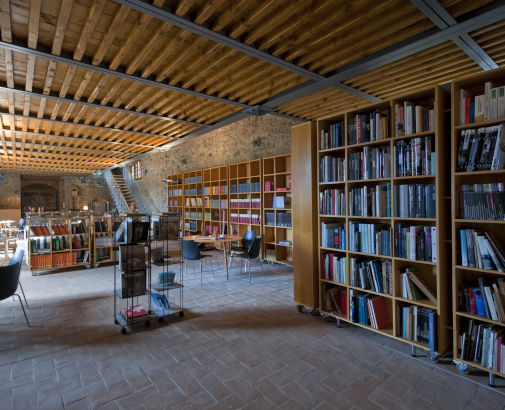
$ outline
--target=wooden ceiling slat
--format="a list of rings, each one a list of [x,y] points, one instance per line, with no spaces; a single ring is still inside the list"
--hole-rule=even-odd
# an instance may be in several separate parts
[[[117,32],[119,27],[123,25],[130,10],[128,6],[121,5],[116,13],[112,22],[110,25],[108,30],[102,39],[93,58],[92,63],[95,65],[99,65],[102,61],[107,51],[112,43]]]
[[[105,5],[105,0],[94,0],[91,6],[85,23],[80,35],[79,40],[75,48],[73,58],[78,61],[82,60],[87,45],[90,40],[99,18],[102,12]]]
[[[133,74],[137,69],[144,61],[147,57],[155,48],[159,48],[163,43],[161,38],[163,33],[167,30],[165,23],[160,23],[157,29],[152,35],[149,40],[129,63],[126,69],[126,74]]]

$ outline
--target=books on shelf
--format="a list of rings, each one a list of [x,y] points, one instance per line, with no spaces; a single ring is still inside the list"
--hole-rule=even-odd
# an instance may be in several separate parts
[[[70,233],[66,225],[64,224],[52,224],[51,226],[54,234],[57,235],[67,235]]]
[[[123,271],[135,269],[141,269],[145,268],[146,264],[146,247],[143,245],[119,245],[119,269]]]
[[[435,131],[435,109],[407,101],[402,104],[395,104],[395,135],[396,137],[428,131]]]
[[[47,225],[30,225],[30,229],[34,236],[50,236],[51,234],[49,230]]]
[[[460,89],[459,99],[460,97],[460,125],[468,124],[490,120],[494,120],[505,117],[505,86],[498,86],[490,82],[484,82],[484,94],[473,96],[468,90]]]
[[[102,232],[108,232],[108,224],[106,220],[104,221],[94,220],[95,233]]]
[[[118,294],[122,299],[145,295],[146,291],[146,269],[144,268],[142,269],[130,269],[125,271],[121,273],[121,287],[118,291]]]
[[[46,237],[37,237],[35,238],[30,238],[30,249],[32,253],[50,252],[51,251],[50,244],[50,238]]]
[[[458,287],[458,307],[459,311],[469,313],[505,323],[505,286],[503,277],[495,280],[480,277],[476,286],[463,284]]]
[[[419,273],[414,271],[407,267],[404,272],[400,272],[401,278],[402,291],[401,293],[403,298],[413,300],[418,300],[429,299],[432,303],[436,305],[437,303],[436,291],[431,288],[425,281],[421,279],[422,277]]]
[[[321,284],[321,304],[322,311],[327,312],[335,313],[337,315],[345,317],[347,316],[347,293],[346,289],[331,285],[327,284]]]
[[[148,317],[148,313],[146,308],[142,305],[134,305],[129,307],[124,307],[120,310],[120,314],[127,323],[133,323],[146,320]]]
[[[323,253],[321,256],[321,277],[324,279],[345,284],[347,284],[347,257],[335,254],[327,253]]]
[[[435,351],[437,346],[437,313],[435,309],[428,308],[415,305],[400,306],[401,313],[399,316],[401,333],[401,337],[424,344],[429,346],[430,350]]]
[[[436,218],[436,192],[434,184],[405,184],[403,185],[395,185],[394,187],[395,209],[396,217],[407,218]]]
[[[170,313],[170,306],[168,301],[164,293],[151,292],[151,301],[152,299],[151,307],[154,313],[159,317],[164,316]]]
[[[429,175],[433,175],[436,173],[435,146],[430,135],[426,137],[421,137],[405,140],[395,141],[394,152],[396,168],[396,177]]]
[[[341,182],[345,181],[346,175],[346,161],[344,157],[332,156],[324,156],[320,158],[319,167],[320,165],[320,182]]]
[[[368,294],[359,294],[352,289],[350,291],[350,317],[351,321],[367,326],[371,326],[375,329],[381,330],[389,327],[390,323],[389,315],[386,304],[386,299],[382,296],[376,296]]]
[[[365,146],[361,151],[351,152],[348,154],[349,164],[349,180],[357,180],[387,178],[391,178],[391,155],[389,147],[378,148]]]
[[[367,217],[371,216],[380,217],[391,217],[391,183],[387,183],[382,185],[357,187],[350,189],[349,194],[349,211],[351,216],[362,216]]]
[[[31,269],[43,269],[47,268],[48,269],[52,267],[52,255],[48,253],[49,254],[37,255],[31,255],[30,258]]]
[[[457,193],[457,206],[458,218],[466,219],[485,220],[505,220],[505,191],[503,183],[489,183],[487,184],[459,185],[456,187]]]
[[[505,163],[505,123],[499,125],[474,129],[469,129],[461,130],[458,142],[457,161],[457,172],[467,172],[478,171],[499,170],[504,169]]]
[[[395,256],[401,258],[432,262],[437,262],[437,255],[436,226],[422,225],[417,225],[395,224],[395,236],[394,240]]]
[[[388,256],[392,256],[391,249],[391,227],[379,224],[360,223],[351,221],[349,224],[349,249],[352,251]]]
[[[389,109],[387,108],[383,110],[377,110],[370,112],[352,115],[349,116],[348,121],[348,143],[349,145],[381,140],[389,138]]]
[[[319,213],[323,215],[340,215],[344,216],[346,212],[345,189],[326,189],[319,193]]]
[[[72,222],[71,226],[71,230],[72,234],[86,233],[87,231],[85,226],[82,221],[77,221],[79,222]]]
[[[275,212],[267,211],[265,213],[265,224],[269,226],[275,226]]]
[[[493,270],[504,272],[505,266],[505,259],[503,254],[498,246],[498,242],[490,233],[482,231],[477,231],[473,229],[460,229],[456,232],[459,243],[457,256],[459,265],[474,268]]]
[[[458,338],[459,358],[463,360],[474,362],[486,368],[505,374],[505,339],[503,327],[478,322],[472,319],[469,319],[462,322],[461,331]]]
[[[393,283],[392,262],[388,260],[375,260],[356,258],[350,258],[350,263],[349,267],[350,275],[350,282],[352,286],[359,287],[363,289],[392,295]]]
[[[344,123],[341,121],[330,125],[328,130],[321,130],[320,137],[320,149],[323,150],[340,147],[344,145]]]
[[[292,227],[292,214],[289,212],[278,212],[277,215],[277,226],[286,227]]]
[[[346,229],[344,224],[335,223],[331,223],[321,222],[321,245],[322,247],[346,250]]]

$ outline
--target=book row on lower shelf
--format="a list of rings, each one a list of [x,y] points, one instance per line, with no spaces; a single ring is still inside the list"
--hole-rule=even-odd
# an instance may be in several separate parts
[[[434,352],[436,349],[437,323],[437,311],[434,309],[413,305],[400,306],[401,312],[399,316],[399,323],[401,331],[401,337],[426,345]]]
[[[48,269],[56,267],[67,266],[73,265],[81,263],[87,263],[89,256],[89,250],[78,250],[80,251],[64,252],[50,254],[38,255],[31,255],[30,260],[30,269],[34,270],[41,269]]]
[[[505,191],[503,183],[491,183],[487,184],[457,185],[457,210],[458,218],[463,219],[486,220],[505,220]]]
[[[349,169],[348,174],[349,180],[361,180],[387,178],[391,178],[391,155],[389,147],[380,148],[364,146],[362,151],[352,152],[348,154]]]
[[[405,140],[396,141],[394,148],[395,148],[394,156],[395,160],[396,177],[434,175],[436,170],[436,159],[434,149],[434,144],[431,135],[427,137],[421,137]]]
[[[479,277],[476,284],[473,285],[463,284],[458,287],[458,311],[468,313],[504,323],[505,325],[505,285],[503,277],[495,280],[491,280],[483,277]]]
[[[459,241],[457,256],[457,263],[462,266],[481,269],[492,270],[496,270],[500,272],[504,272],[505,264],[505,258],[497,245],[498,243],[493,235],[488,232],[471,229],[459,229],[457,232],[457,237]]]

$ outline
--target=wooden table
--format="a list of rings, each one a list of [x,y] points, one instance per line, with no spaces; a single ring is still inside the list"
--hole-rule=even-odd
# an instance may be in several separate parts
[[[183,240],[192,240],[198,243],[210,243],[214,244],[223,243],[224,245],[224,260],[226,272],[226,279],[228,280],[229,276],[228,267],[228,262],[227,258],[228,256],[228,252],[232,242],[240,241],[242,237],[238,236],[227,236],[224,238],[220,239],[216,237],[210,236],[192,235],[183,237]]]

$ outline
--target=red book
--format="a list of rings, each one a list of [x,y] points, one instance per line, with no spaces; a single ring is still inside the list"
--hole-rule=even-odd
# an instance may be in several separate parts
[[[469,124],[470,122],[470,112],[471,98],[465,98],[465,124]]]
[[[470,313],[477,315],[476,302],[475,297],[474,288],[470,288],[469,291],[470,309]]]
[[[374,315],[376,324],[378,329],[384,329],[389,323],[389,316],[387,310],[385,299],[384,297],[379,296],[374,298],[369,299],[372,306],[372,314]]]
[[[132,319],[147,316],[147,312],[145,308],[141,305],[135,305],[133,306],[132,306],[127,309],[123,310],[124,313],[128,319]]]
[[[333,263],[334,255],[329,255],[329,279],[333,281],[334,280],[333,275]]]

